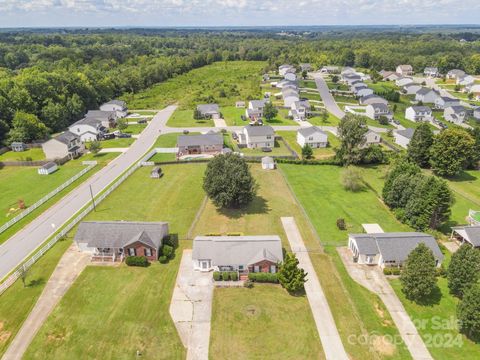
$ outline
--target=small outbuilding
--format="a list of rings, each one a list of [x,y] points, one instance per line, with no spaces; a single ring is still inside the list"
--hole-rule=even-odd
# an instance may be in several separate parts
[[[27,150],[27,147],[25,143],[21,142],[12,142],[10,146],[10,147],[13,152],[22,152]]]
[[[262,161],[262,169],[267,170],[271,170],[275,169],[275,163],[273,158],[271,157],[265,156],[267,157],[263,157],[261,161]]]
[[[155,179],[159,179],[160,178],[163,176],[163,173],[160,167],[156,166],[151,170],[150,177]]]
[[[48,175],[58,170],[58,167],[56,163],[54,162],[49,162],[38,168],[38,174],[43,175]]]
[[[245,101],[237,101],[235,105],[237,109],[238,108],[245,108],[246,104],[245,105]]]

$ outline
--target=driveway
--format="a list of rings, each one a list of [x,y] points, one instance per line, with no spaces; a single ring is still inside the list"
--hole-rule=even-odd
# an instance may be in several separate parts
[[[77,248],[76,244],[72,244],[62,257],[47,283],[37,302],[13,340],[1,360],[20,360],[36,334],[52,311],[88,263],[90,258],[89,254],[82,252]]]
[[[340,119],[341,119],[345,116],[345,112],[343,112],[337,104],[334,98],[330,92],[327,84],[321,75],[317,74],[314,77],[318,91],[319,92],[326,109],[331,113]]]
[[[391,316],[403,340],[414,359],[433,359],[423,341],[418,333],[416,328],[402,304],[384,275],[378,267],[374,266],[360,265],[353,262],[350,250],[346,247],[336,248],[350,276],[358,283],[378,295],[385,305]]]
[[[106,166],[77,187],[23,228],[0,246],[0,279],[2,279],[19,265],[25,258],[42,244],[70,219],[91,200],[90,185],[94,195],[97,195],[125,171],[139,160],[154,144],[159,134],[177,106],[170,106],[156,114],[137,140],[122,154],[113,160]]]
[[[194,271],[192,264],[192,250],[188,249],[183,251],[183,253],[170,306],[170,314],[173,320],[183,344],[187,349],[187,360],[208,360],[213,292],[213,282],[211,272],[203,273]]]
[[[299,262],[299,266],[308,273],[305,288],[306,293],[318,331],[326,359],[349,359],[342,343],[331,312],[328,303],[310,259],[300,233],[293,217],[282,217],[281,220],[290,244],[292,250],[296,255]]]

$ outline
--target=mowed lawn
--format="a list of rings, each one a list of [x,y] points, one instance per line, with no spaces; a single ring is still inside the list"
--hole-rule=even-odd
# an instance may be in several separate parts
[[[184,359],[186,352],[181,342],[168,310],[181,256],[177,256],[168,264],[153,263],[147,268],[129,267],[123,264],[119,267],[90,266],[85,269],[66,294],[39,331],[25,354],[24,359],[131,359],[137,357],[136,352],[140,351],[143,359]],[[181,246],[176,252],[181,255]]]
[[[329,132],[327,132],[328,136],[328,140],[329,144],[326,148],[317,148],[313,149],[313,153],[314,159],[320,159],[333,157],[335,154],[335,149],[340,146],[340,141],[336,136]],[[284,140],[288,143],[291,148],[301,157],[302,152],[302,148],[297,142],[297,131],[278,131],[276,135],[282,136]]]
[[[39,148],[32,148],[25,151],[21,152],[8,151],[0,155],[0,162],[9,161],[25,161],[27,160],[32,161],[45,160],[45,155],[41,147]]]
[[[177,109],[169,119],[167,123],[168,126],[173,127],[214,127],[214,121],[211,119],[204,119],[198,120],[194,119],[193,114],[193,110],[183,110]]]
[[[291,296],[279,285],[266,285],[257,284],[252,289],[240,288],[216,288],[214,292],[210,347],[210,359],[325,359],[316,327],[306,297],[299,297]]]
[[[273,151],[269,152],[266,152],[262,151],[262,148],[243,148],[239,150],[244,154],[248,156],[270,156],[274,155],[279,156],[292,156],[292,153],[290,151],[281,140],[275,140],[274,143],[274,147],[270,149]]]

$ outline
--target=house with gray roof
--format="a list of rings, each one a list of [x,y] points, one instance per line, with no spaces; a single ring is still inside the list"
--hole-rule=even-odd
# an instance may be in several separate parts
[[[241,144],[245,145],[249,148],[274,148],[275,144],[275,135],[274,131],[272,127],[267,125],[262,126],[254,125],[247,125],[239,135],[239,139]]]
[[[111,111],[115,112],[117,118],[122,118],[128,115],[128,110],[126,102],[121,100],[115,100],[115,99],[101,105],[99,108],[102,111]]]
[[[377,103],[382,103],[386,105],[388,105],[388,101],[385,99],[375,94],[369,94],[371,95],[364,96],[359,98],[359,100],[360,104],[365,105],[367,105]]]
[[[443,96],[438,96],[435,100],[435,108],[438,109],[445,109],[448,107],[452,106],[456,106],[460,105],[460,100],[456,98]]]
[[[475,107],[473,110],[473,117],[478,120],[480,120],[480,105],[479,107]]]
[[[413,137],[414,133],[415,133],[415,129],[411,128],[405,128],[407,129],[397,130],[394,133],[395,143],[406,149],[407,148],[409,143]]]
[[[85,146],[81,141],[79,136],[69,131],[66,131],[53,137],[49,140],[43,143],[42,146],[43,151],[47,159],[62,159],[66,157],[72,159],[77,157],[81,155],[85,150]]]
[[[90,118],[95,119],[101,121],[102,126],[106,128],[112,128],[116,126],[116,122],[117,116],[115,111],[90,110],[86,113],[85,118]]]
[[[405,111],[405,118],[412,121],[417,122],[421,122],[426,121],[428,122],[432,120],[432,111],[430,107],[426,106],[410,106],[412,107],[408,107]]]
[[[39,175],[48,175],[58,170],[58,166],[55,162],[51,161],[50,161],[38,168],[37,171]]]
[[[464,107],[460,105],[456,106],[450,106],[444,109],[444,118],[445,120],[456,124],[460,124],[464,122],[466,117],[466,111],[465,107]]]
[[[426,67],[424,70],[424,74],[425,76],[434,78],[439,76],[439,71],[437,67]]]
[[[401,64],[403,65],[398,65],[396,68],[396,73],[397,73],[403,76],[409,76],[413,75],[413,68],[411,65],[405,64]]]
[[[421,102],[425,104],[428,103],[435,103],[435,101],[440,95],[441,94],[437,91],[429,88],[423,87],[415,93],[415,99],[417,102]]]
[[[283,254],[280,236],[274,235],[262,235],[260,236],[198,236],[194,238],[192,256],[194,270],[201,271],[238,271],[242,275],[251,272],[261,272],[276,273],[278,268],[278,264],[283,261]]]
[[[169,227],[167,222],[141,222],[119,221],[86,221],[81,222],[75,235],[74,240],[80,250],[89,253],[94,261],[122,261],[125,257],[132,256],[143,256],[152,261],[158,260],[159,252],[165,238],[169,233]]]
[[[300,128],[297,132],[297,142],[302,148],[307,144],[313,148],[324,148],[328,146],[328,134],[319,128],[315,126],[305,127]]]
[[[196,109],[201,118],[205,118],[210,119],[210,118],[217,119],[220,117],[220,110],[218,104],[200,104],[202,105],[197,105]]]
[[[476,248],[480,248],[480,225],[474,225],[472,226],[468,225],[460,226],[452,227],[452,233],[451,238],[455,239],[463,243],[467,243]]]
[[[205,154],[216,155],[221,153],[223,148],[223,138],[222,134],[214,133],[206,133],[208,134],[192,135],[180,135],[177,139],[178,157],[195,154],[196,155],[201,154]]]
[[[453,69],[447,72],[446,76],[449,79],[456,79],[465,76],[466,74],[463,70],[457,69]]]
[[[249,118],[254,121],[259,119],[263,117],[263,110],[265,106],[265,104],[269,101],[266,99],[263,99],[259,100],[250,100],[246,109],[245,113],[247,118]]]
[[[102,124],[102,120],[94,117],[85,117],[70,125],[68,129],[70,132],[78,136],[82,142],[87,142],[96,140],[100,139],[102,135],[108,132],[108,128]]]
[[[408,95],[415,95],[422,87],[421,85],[417,84],[411,84],[404,86],[402,89],[403,93],[407,94]]]
[[[393,114],[385,103],[373,103],[368,105],[367,105],[365,109],[365,115],[371,119],[375,120],[379,120],[381,117],[385,117],[389,120],[393,120]]]
[[[402,266],[406,260],[411,251],[415,249],[420,243],[424,244],[431,250],[436,261],[436,265],[439,267],[443,259],[443,255],[435,239],[429,234],[414,232],[398,232],[396,233],[381,233],[359,234],[349,234],[348,246],[351,251],[353,256],[353,260],[359,264],[376,265],[382,268],[389,267]]]

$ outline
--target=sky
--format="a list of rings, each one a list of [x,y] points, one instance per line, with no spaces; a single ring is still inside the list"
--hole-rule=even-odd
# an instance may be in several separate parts
[[[414,24],[480,24],[480,0],[262,0],[83,0],[0,0],[0,27],[63,27],[154,26],[158,27],[191,26],[277,26],[300,25],[365,25]]]

